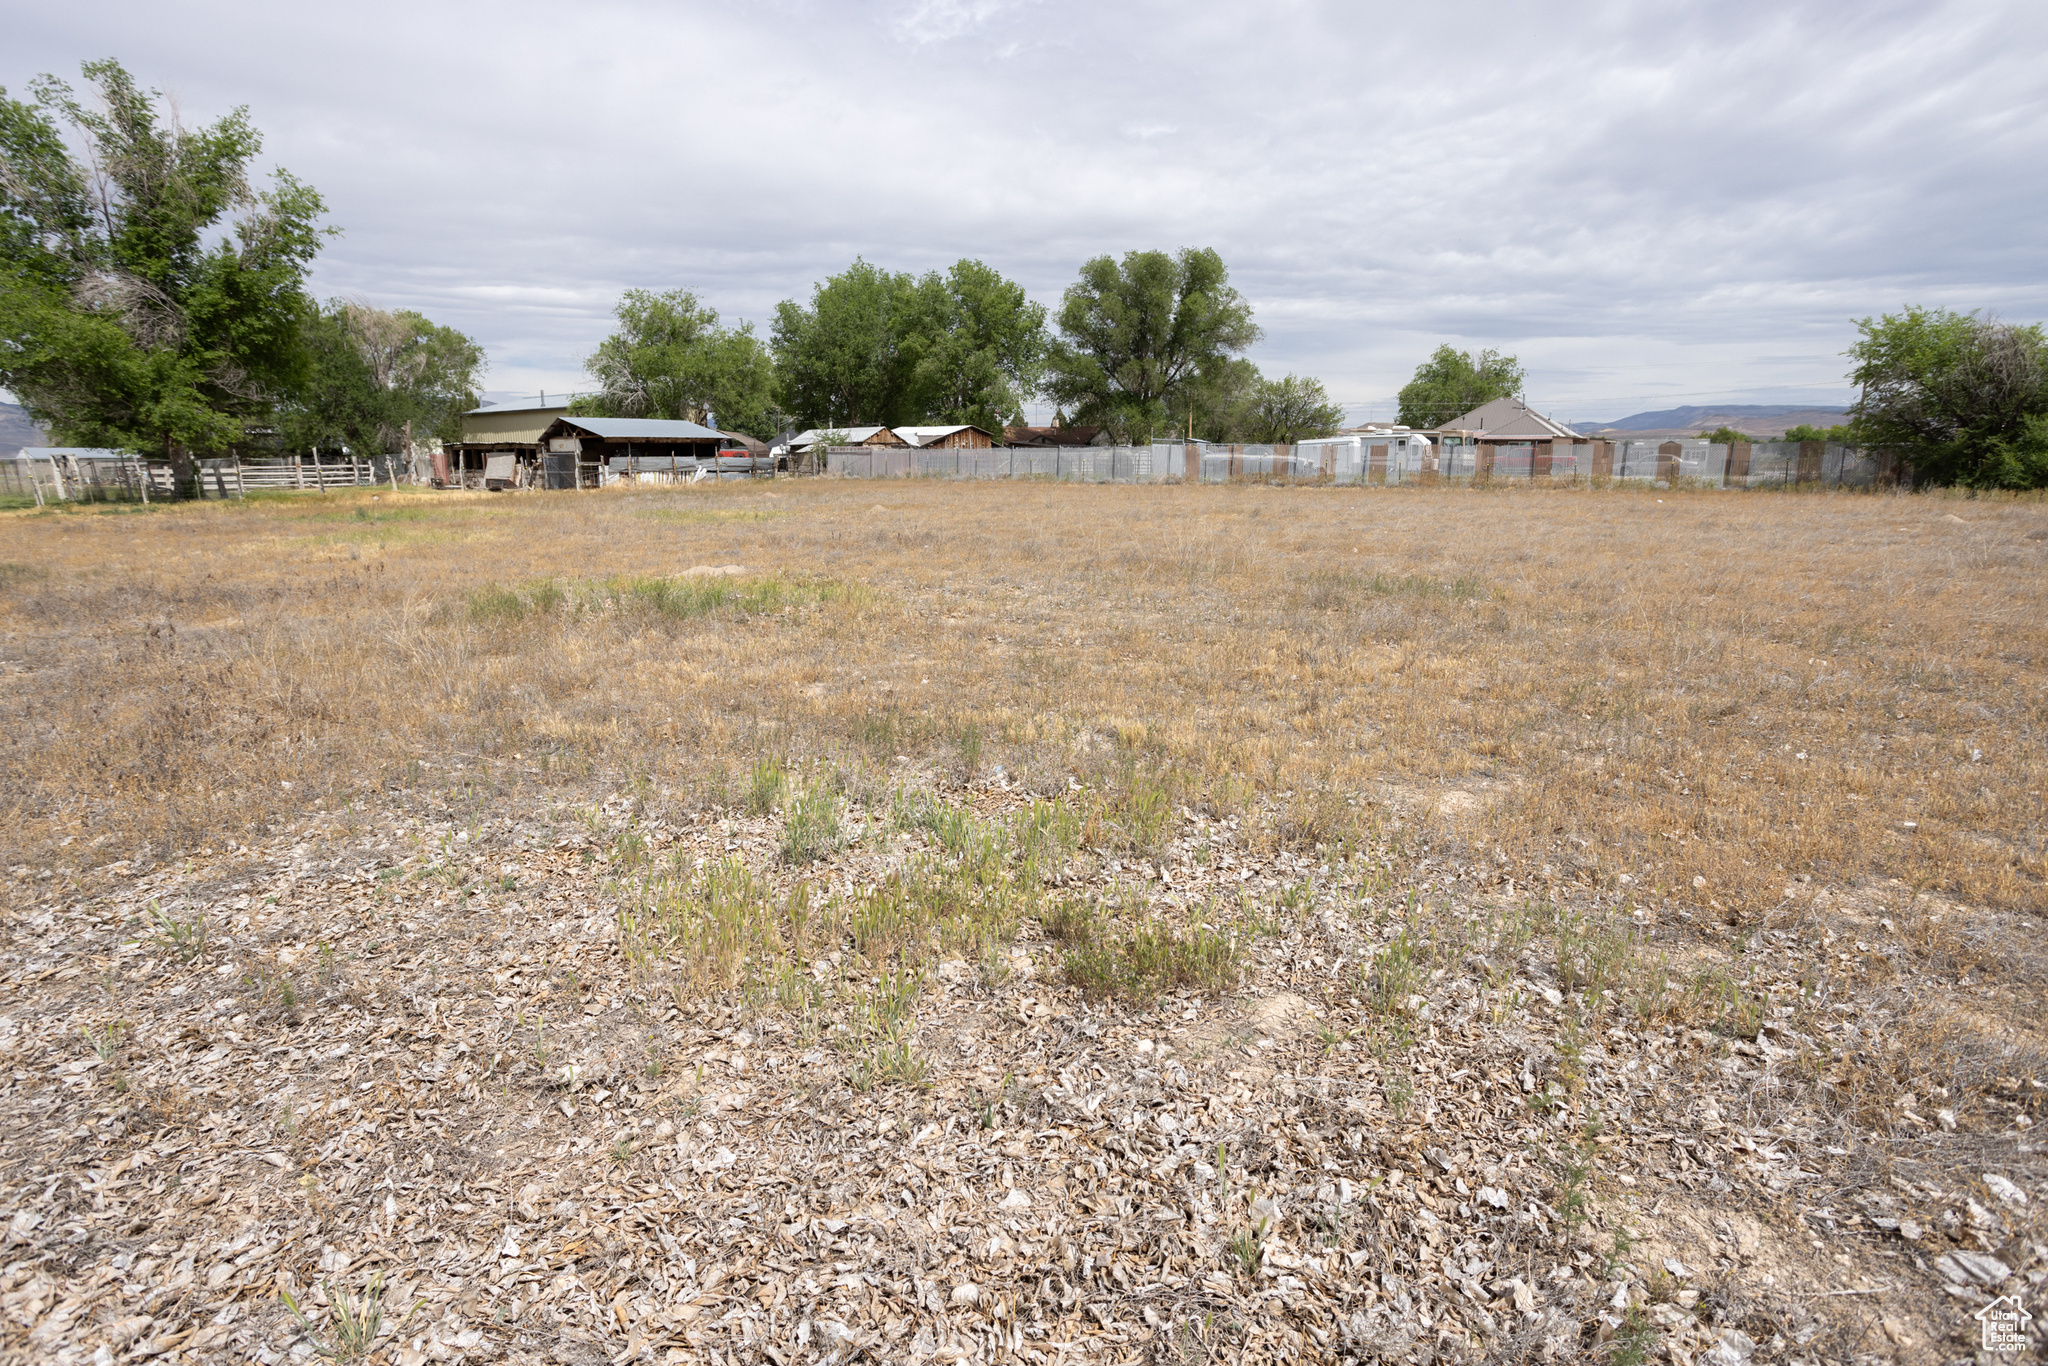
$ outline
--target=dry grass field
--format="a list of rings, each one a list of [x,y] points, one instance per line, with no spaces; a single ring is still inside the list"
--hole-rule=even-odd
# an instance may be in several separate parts
[[[192,506],[0,514],[6,906],[0,949],[0,1351],[9,1360],[705,1361],[1949,1361],[1973,1352],[1978,1308],[2009,1292],[2048,1323],[2048,1162],[2041,1156],[2048,972],[2048,503],[1921,495],[788,482],[556,495],[357,493]]]

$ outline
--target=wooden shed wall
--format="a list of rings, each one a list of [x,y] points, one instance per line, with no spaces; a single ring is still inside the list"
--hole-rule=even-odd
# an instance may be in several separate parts
[[[936,441],[927,444],[924,449],[988,449],[993,447],[995,443],[989,434],[972,427],[950,434]]]

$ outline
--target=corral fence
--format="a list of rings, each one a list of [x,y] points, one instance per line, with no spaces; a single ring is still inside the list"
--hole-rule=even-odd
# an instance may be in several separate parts
[[[738,450],[721,451],[710,457],[624,455],[612,456],[602,465],[601,484],[607,486],[617,483],[642,484],[692,484],[708,480],[768,478],[776,473],[776,461],[771,457]]]
[[[251,492],[280,491],[317,492],[339,488],[365,487],[393,483],[406,469],[402,456],[365,459],[353,457],[319,462],[300,460],[246,461],[230,458],[198,461],[197,497],[208,499],[240,498]]]
[[[119,454],[83,455],[69,453],[53,456],[21,456],[0,461],[0,496],[31,500],[40,505],[55,502],[88,502],[145,501],[152,497],[173,497],[167,470],[160,472],[139,457]]]
[[[120,453],[65,454],[54,456],[25,456],[0,460],[0,495],[33,500],[37,503],[171,500],[179,498],[230,499],[261,491],[317,491],[384,484],[405,473],[402,457],[368,459],[243,461],[233,458],[196,460],[191,474],[181,480],[172,464]]]
[[[1819,442],[1722,443],[1643,440],[1442,445],[1367,435],[1281,444],[1153,443],[1149,445],[925,450],[893,447],[832,446],[825,453],[823,476],[847,478],[1029,479],[1117,483],[1274,481],[1382,485],[1437,482],[1546,481],[1741,488],[1792,485],[1863,487],[1910,482],[1910,470],[1884,453]]]

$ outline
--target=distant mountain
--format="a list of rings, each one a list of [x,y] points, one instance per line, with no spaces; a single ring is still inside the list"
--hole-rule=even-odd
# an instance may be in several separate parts
[[[41,446],[51,444],[48,435],[33,424],[23,408],[16,404],[0,402],[0,457],[13,457],[23,446]]]
[[[1847,409],[1836,407],[1749,405],[1726,405],[1718,406],[1691,406],[1639,413],[1604,424],[1582,421],[1575,425],[1583,433],[1667,433],[1692,435],[1726,426],[1761,437],[1777,437],[1789,428],[1804,424],[1823,428],[1843,423],[1847,416]]]

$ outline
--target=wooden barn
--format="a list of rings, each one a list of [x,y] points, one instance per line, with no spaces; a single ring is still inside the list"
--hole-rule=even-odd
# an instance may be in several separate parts
[[[522,465],[533,466],[539,459],[543,434],[554,420],[567,414],[571,394],[566,393],[485,406],[462,413],[461,440],[446,444],[435,460],[437,483],[468,485],[482,479],[498,483],[502,471]]]

